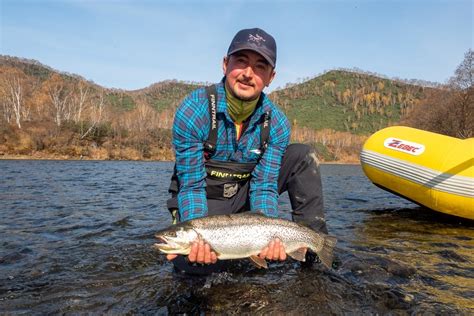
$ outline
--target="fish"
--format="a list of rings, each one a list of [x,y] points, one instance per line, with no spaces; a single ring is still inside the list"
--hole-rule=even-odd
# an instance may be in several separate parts
[[[219,260],[240,259],[249,258],[258,268],[268,268],[267,262],[257,255],[274,239],[278,238],[283,244],[288,255],[293,259],[304,262],[307,248],[317,254],[324,265],[329,268],[333,265],[333,249],[337,241],[335,237],[317,231],[298,223],[283,219],[269,217],[255,213],[246,212],[228,215],[214,215],[182,222],[159,231],[155,236],[160,242],[153,245],[156,249],[165,254],[189,255],[192,243],[201,240],[209,244]]]

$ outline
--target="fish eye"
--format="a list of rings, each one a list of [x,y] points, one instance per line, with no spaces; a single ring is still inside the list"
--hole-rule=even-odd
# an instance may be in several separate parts
[[[169,237],[176,237],[177,235],[176,231],[170,231],[165,234]]]

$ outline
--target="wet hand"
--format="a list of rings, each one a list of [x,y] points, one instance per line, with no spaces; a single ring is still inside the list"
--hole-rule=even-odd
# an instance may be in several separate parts
[[[282,261],[286,260],[286,252],[283,243],[277,238],[273,240],[272,240],[267,247],[263,248],[259,255],[259,257],[263,259],[274,260],[278,260]]]
[[[188,257],[188,261],[204,264],[209,264],[217,262],[217,256],[215,252],[211,250],[210,245],[205,242],[201,240],[193,243]],[[174,254],[170,254],[166,256],[168,260],[172,260],[178,256]]]
[[[199,242],[194,242],[191,248],[190,254],[188,256],[188,260],[191,262],[195,262],[203,264],[207,264],[216,263],[217,259],[217,256],[215,252],[211,250],[210,245],[201,240],[197,241]]]

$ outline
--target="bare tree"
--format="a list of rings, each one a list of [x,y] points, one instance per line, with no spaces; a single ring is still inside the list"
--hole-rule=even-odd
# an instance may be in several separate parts
[[[7,122],[11,121],[12,117],[14,117],[16,125],[21,129],[22,114],[27,112],[23,109],[24,105],[24,99],[26,84],[23,73],[15,69],[7,69],[2,77],[2,93],[4,96],[4,115]]]
[[[11,123],[11,121],[13,117],[12,109],[11,109],[7,95],[2,88],[2,97],[0,101],[2,104],[2,108],[3,118],[7,123]]]
[[[90,89],[84,81],[79,81],[76,92],[73,97],[72,100],[71,104],[73,105],[74,111],[73,119],[76,123],[82,120],[82,115],[86,107],[87,101],[89,97],[90,91]]]
[[[135,128],[139,133],[149,130],[154,127],[154,118],[156,114],[156,110],[155,112],[150,106],[146,105],[140,105],[136,108],[136,112],[134,116],[135,122]]]
[[[457,68],[454,76],[450,80],[451,85],[461,90],[465,90],[473,87],[474,83],[474,51],[470,49],[464,54],[464,59],[461,63]]]
[[[427,97],[422,100],[419,105],[408,111],[402,118],[401,123],[411,126],[455,137],[464,138],[468,138],[474,135],[474,76],[474,70],[473,66],[474,54],[473,50],[468,50],[462,62],[455,71],[455,75],[450,79],[448,84],[431,91],[427,93]]]
[[[49,80],[45,82],[45,88],[48,94],[53,110],[54,117],[54,121],[57,126],[61,126],[64,119],[67,119],[68,115],[68,104],[71,93],[65,83],[63,79],[57,74],[53,74]]]
[[[102,90],[94,102],[92,102],[90,109],[90,114],[91,123],[88,129],[81,135],[80,139],[83,139],[93,131],[101,121],[103,115],[104,109],[104,94]]]
[[[452,107],[457,120],[456,136],[463,138],[468,138],[474,136],[474,117],[473,119],[474,106],[474,51],[470,49],[466,53],[463,62],[458,67],[455,72],[455,76],[451,78],[450,85],[454,92],[452,101],[454,105]]]
[[[63,85],[54,85],[56,86],[50,88],[49,93],[50,98],[55,111],[54,121],[56,122],[57,126],[61,126],[69,96],[69,95],[65,90]]]

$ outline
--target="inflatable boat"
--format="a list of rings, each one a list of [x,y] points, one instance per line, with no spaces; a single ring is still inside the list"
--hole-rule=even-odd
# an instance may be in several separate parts
[[[460,139],[408,127],[392,126],[381,130],[375,133],[365,142],[360,157],[362,167],[367,177],[377,186],[436,211],[452,215],[474,220],[474,138]]]

